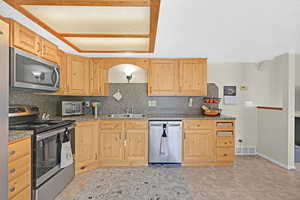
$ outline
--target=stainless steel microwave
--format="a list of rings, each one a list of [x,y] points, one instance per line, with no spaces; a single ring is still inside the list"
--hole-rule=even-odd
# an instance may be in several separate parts
[[[60,101],[59,104],[58,109],[59,107],[59,112],[58,110],[59,115],[63,116],[67,116],[82,115],[84,114],[84,102],[82,101]]]
[[[48,61],[15,48],[10,48],[10,86],[13,88],[17,88],[37,90],[54,92],[59,90],[59,85],[60,77],[58,65],[54,63]]]

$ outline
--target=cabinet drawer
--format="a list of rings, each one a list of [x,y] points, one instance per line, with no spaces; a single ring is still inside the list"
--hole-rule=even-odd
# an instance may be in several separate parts
[[[31,170],[31,155],[26,155],[28,156],[25,156],[9,163],[8,166],[8,180],[10,181],[24,173]]]
[[[217,161],[233,161],[235,156],[234,155],[234,148],[217,148]]]
[[[9,200],[31,200],[31,187],[28,187],[26,188],[17,195]]]
[[[24,189],[29,186],[30,186],[31,182],[31,175],[30,171],[27,171],[27,172],[23,174],[17,178],[13,180],[8,183],[8,195],[9,199],[15,196],[19,193]]]
[[[10,162],[22,157],[31,153],[31,139],[30,138],[14,143],[8,145],[8,161]]]
[[[147,129],[148,124],[147,121],[143,120],[134,120],[130,121],[127,121],[125,122],[125,126],[126,130],[144,129]]]
[[[216,128],[219,129],[234,129],[234,122],[232,121],[217,121],[216,124]]]
[[[110,130],[119,131],[123,129],[123,121],[122,121],[106,120],[105,121],[101,121],[100,124],[100,131],[103,130]]]
[[[233,147],[234,145],[234,135],[233,131],[217,131],[217,146],[220,147]]]
[[[213,122],[215,121],[209,120],[185,120],[184,123],[184,129],[210,129],[214,128],[214,124]]]

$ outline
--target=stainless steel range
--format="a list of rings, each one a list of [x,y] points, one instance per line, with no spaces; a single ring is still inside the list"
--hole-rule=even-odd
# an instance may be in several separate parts
[[[75,134],[74,121],[70,120],[63,121],[61,120],[39,120],[39,110],[36,106],[15,105],[9,107],[9,114],[10,130],[33,130],[32,149],[32,195],[34,200],[49,200],[53,199],[63,190],[65,186],[71,182],[75,175],[74,164],[69,165],[68,167],[62,168],[60,167],[61,157],[60,159],[62,142],[67,139],[71,142],[72,148],[72,152],[74,155],[74,138]]]

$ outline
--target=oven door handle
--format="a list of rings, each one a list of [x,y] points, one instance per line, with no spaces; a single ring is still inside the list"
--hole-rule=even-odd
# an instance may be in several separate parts
[[[56,130],[48,131],[43,133],[36,136],[37,141],[38,141],[54,136],[59,134],[63,132],[67,129],[69,130],[75,128],[75,126],[73,125],[71,126],[70,126]]]

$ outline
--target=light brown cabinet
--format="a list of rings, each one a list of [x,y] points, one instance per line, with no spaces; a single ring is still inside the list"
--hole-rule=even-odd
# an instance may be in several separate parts
[[[104,120],[100,122],[100,129],[99,133],[100,135],[99,158],[99,162],[100,166],[138,166],[147,165],[148,161],[148,135],[147,120],[132,120],[128,121],[124,120]]]
[[[31,138],[27,138],[8,144],[8,199],[11,200],[20,200],[18,199],[31,200]]]
[[[90,82],[89,77],[89,60],[86,58],[80,56],[72,55],[68,55],[67,58],[67,93],[70,95],[80,95],[85,96],[89,94],[89,86]]]
[[[180,96],[207,96],[207,81],[206,60],[204,59],[189,59],[185,60],[179,60],[179,92]]]
[[[183,147],[184,145],[183,154],[183,161],[185,165],[197,165],[203,163],[203,164],[213,162],[215,161],[215,138],[216,138],[213,125],[214,125],[212,120],[184,120],[184,136]]]
[[[41,57],[47,60],[57,63],[58,56],[57,53],[58,55],[58,50],[57,46],[47,40],[46,40],[42,38],[41,40],[42,46]]]
[[[41,54],[42,46],[41,42],[41,38],[36,34],[32,31],[18,23],[14,21],[11,27],[13,31],[12,32],[12,45],[15,47],[19,48],[32,54],[38,56]]]
[[[148,84],[148,95],[151,96],[207,96],[207,59],[150,59],[150,64],[148,76],[149,81]]]
[[[87,122],[82,122],[76,123],[75,138],[75,173],[78,174],[83,172],[88,171],[97,167],[98,157],[98,121],[89,121]]]
[[[90,62],[90,76],[89,74],[90,80],[90,95],[93,96],[108,96],[108,70],[103,68],[103,60],[101,59],[91,59]]]
[[[231,120],[217,120],[219,121],[215,121],[216,133],[217,138],[216,139],[216,160],[218,164],[227,165],[227,164],[231,164],[234,162],[235,156],[235,133],[234,129],[235,125],[235,121]]]
[[[174,96],[178,94],[178,65],[177,61],[173,59],[169,59],[157,60],[154,59],[150,61],[150,65],[148,75],[148,95],[151,96]]]
[[[18,23],[14,21],[13,20],[11,28],[12,26],[12,32],[11,36],[12,46],[23,50],[36,56],[38,56],[52,62],[57,63],[57,56],[58,50],[57,46],[45,39],[41,37],[37,34],[25,27]]]
[[[184,165],[232,165],[235,159],[234,152],[234,120],[184,120],[183,124],[183,132],[184,136],[183,145],[183,161]]]

